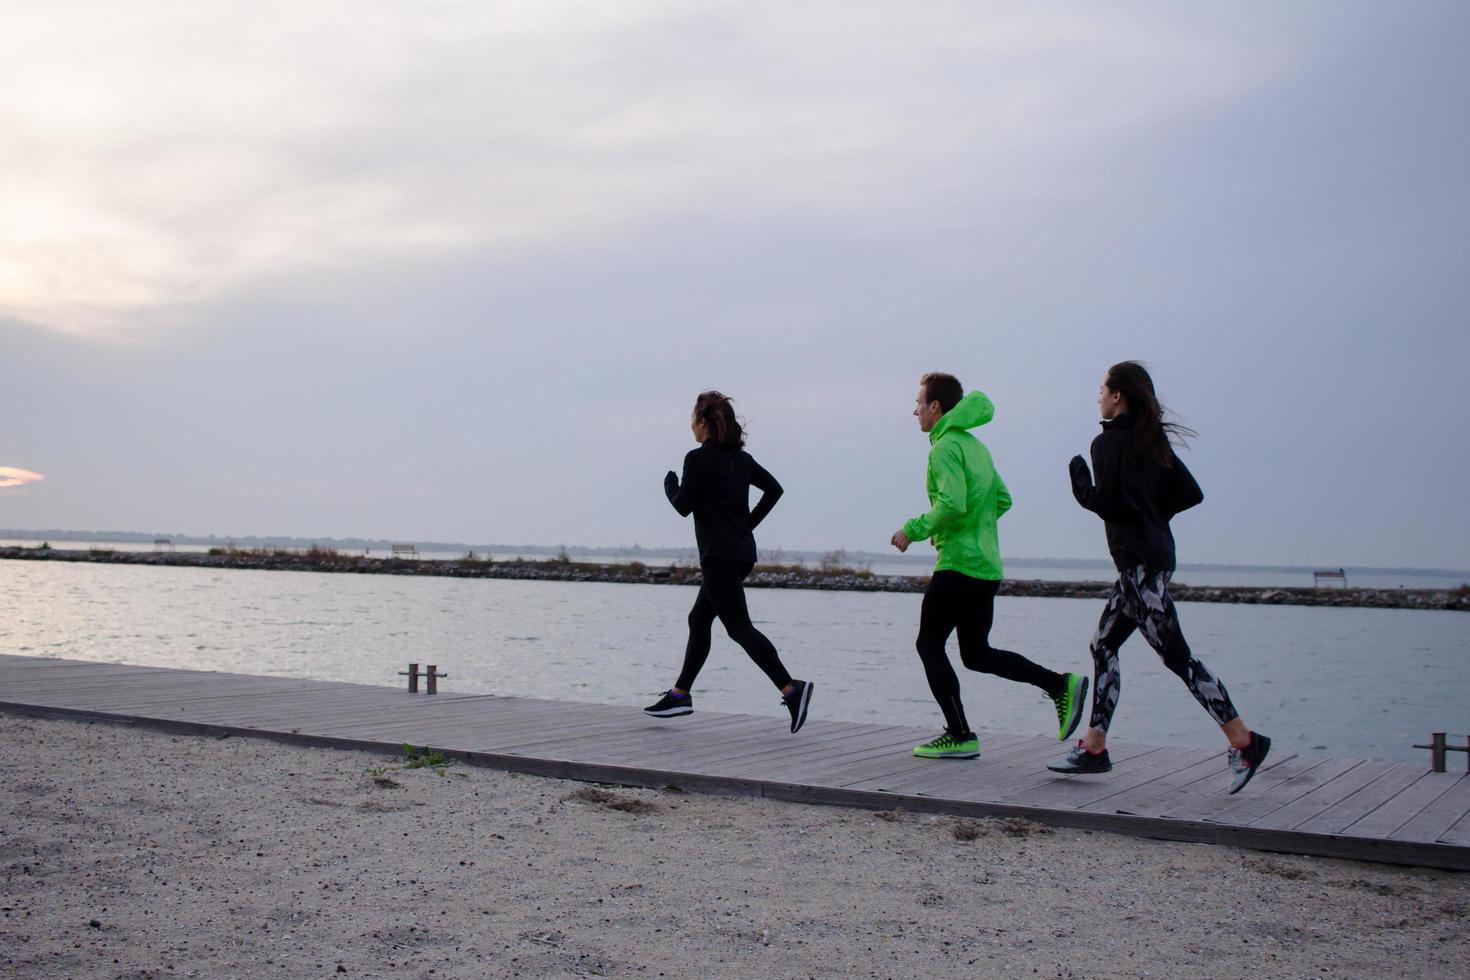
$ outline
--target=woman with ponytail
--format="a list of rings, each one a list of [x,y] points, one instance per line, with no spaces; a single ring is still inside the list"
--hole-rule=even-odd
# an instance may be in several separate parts
[[[1270,749],[1270,739],[1246,728],[1223,685],[1189,650],[1167,587],[1176,565],[1174,540],[1169,524],[1172,517],[1204,500],[1199,486],[1171,446],[1171,440],[1195,435],[1190,429],[1167,420],[1148,371],[1138,362],[1126,361],[1112,366],[1103,379],[1098,400],[1103,431],[1091,444],[1092,470],[1080,455],[1070,462],[1073,493],[1079,504],[1104,519],[1109,549],[1119,572],[1090,648],[1096,669],[1090,729],[1066,757],[1048,768],[1066,774],[1107,772],[1112,768],[1106,747],[1107,732],[1120,695],[1119,646],[1137,629],[1221,728],[1230,745],[1227,761],[1233,775],[1229,793],[1238,793],[1254,775]]]
[[[644,712],[654,717],[675,717],[693,712],[691,688],[710,651],[712,626],[715,618],[778,688],[791,717],[792,734],[804,725],[814,685],[790,677],[770,640],[751,623],[742,584],[753,568],[757,554],[753,532],[784,492],[778,482],[743,449],[745,437],[730,399],[717,391],[706,391],[698,395],[689,424],[698,446],[684,458],[682,480],[670,470],[665,477],[665,493],[679,515],[693,517],[703,580],[688,618],[689,633],[683,666],[675,685]],[[751,485],[763,492],[754,510],[748,505]]]

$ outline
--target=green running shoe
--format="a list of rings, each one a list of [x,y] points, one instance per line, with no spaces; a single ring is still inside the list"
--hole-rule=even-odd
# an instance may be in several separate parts
[[[1066,741],[1078,727],[1084,706],[1087,704],[1088,678],[1075,673],[1065,674],[1066,685],[1062,693],[1053,698],[1056,709],[1059,726],[1059,741]]]
[[[914,755],[926,758],[945,759],[973,759],[980,755],[977,736],[972,732],[956,735],[947,731],[930,742],[916,746],[912,750]]]

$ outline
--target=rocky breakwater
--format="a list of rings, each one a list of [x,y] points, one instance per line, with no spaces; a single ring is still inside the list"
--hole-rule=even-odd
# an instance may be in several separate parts
[[[471,554],[458,559],[375,558],[322,549],[215,549],[207,553],[166,551],[142,552],[103,549],[75,550],[45,547],[2,547],[0,560],[54,561],[231,569],[592,582],[695,585],[701,580],[698,568],[690,565],[648,565],[636,561],[614,564],[581,563],[565,558],[545,560],[490,561]],[[1447,590],[1222,587],[1176,584],[1170,588],[1177,601],[1255,604],[1450,610],[1470,611],[1470,587]],[[921,593],[928,577],[878,575],[856,568],[760,565],[745,583],[750,587],[845,591]],[[999,594],[1023,597],[1105,599],[1112,585],[1106,582],[1072,582],[1022,579],[1004,581]]]

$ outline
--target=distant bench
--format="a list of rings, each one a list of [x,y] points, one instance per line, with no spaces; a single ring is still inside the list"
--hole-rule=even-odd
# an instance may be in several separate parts
[[[391,544],[391,557],[396,558],[417,558],[418,554],[415,544]]]
[[[1324,583],[1331,584],[1335,583],[1346,589],[1345,569],[1338,569],[1326,569],[1314,570],[1313,574],[1314,582],[1314,587],[1320,588]]]

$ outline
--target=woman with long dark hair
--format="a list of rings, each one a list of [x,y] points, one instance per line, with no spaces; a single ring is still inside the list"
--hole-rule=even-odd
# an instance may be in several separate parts
[[[775,505],[783,491],[779,483],[744,450],[745,436],[730,399],[716,390],[699,394],[689,422],[697,447],[684,458],[682,480],[670,470],[664,480],[666,496],[681,516],[693,515],[703,581],[688,617],[689,633],[683,666],[675,685],[644,712],[655,717],[683,716],[693,712],[691,688],[710,651],[713,621],[718,617],[731,637],[780,690],[783,704],[791,714],[791,733],[797,732],[805,722],[814,684],[790,677],[770,640],[752,624],[741,584],[752,571],[757,555],[753,531]],[[748,505],[751,485],[763,492],[754,510]]]
[[[1172,517],[1204,500],[1200,487],[1173,449],[1170,440],[1194,435],[1191,429],[1167,420],[1148,371],[1136,361],[1114,364],[1103,378],[1098,401],[1103,431],[1091,444],[1092,470],[1079,454],[1070,461],[1072,489],[1079,504],[1104,519],[1109,549],[1119,573],[1091,645],[1095,676],[1090,728],[1066,757],[1048,768],[1066,774],[1107,772],[1112,768],[1105,740],[1120,695],[1119,647],[1137,629],[1221,728],[1230,745],[1227,760],[1233,775],[1229,793],[1237,793],[1254,776],[1270,749],[1271,739],[1251,731],[1240,717],[1222,682],[1194,657],[1182,633],[1167,587],[1176,565],[1175,544],[1169,524]]]

